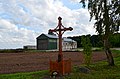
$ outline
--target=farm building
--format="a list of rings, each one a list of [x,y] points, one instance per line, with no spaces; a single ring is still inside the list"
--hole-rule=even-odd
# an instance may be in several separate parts
[[[36,38],[37,40],[37,49],[40,50],[58,50],[59,48],[59,43],[58,36],[54,35],[46,34],[42,34]],[[62,46],[63,50],[69,50],[75,48],[77,48],[77,42],[71,39],[65,38],[63,38],[62,42]]]
[[[57,49],[57,41],[58,37],[54,35],[45,34],[41,34],[41,35],[37,37],[37,49],[40,50],[48,50]]]
[[[31,45],[27,45],[22,47],[25,49],[36,49],[36,46]]]
[[[66,50],[68,50],[77,48],[77,42],[69,38],[63,38],[63,41],[62,39],[63,42],[62,43],[63,47],[62,45],[63,48],[61,49]]]

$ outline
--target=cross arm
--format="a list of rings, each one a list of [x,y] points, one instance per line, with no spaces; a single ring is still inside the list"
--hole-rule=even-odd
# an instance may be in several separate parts
[[[59,29],[50,29],[49,32],[54,32],[61,31],[65,31],[69,30],[72,31],[74,29],[71,27],[67,28]]]
[[[62,29],[63,31],[67,31],[68,30],[72,31],[74,29],[71,27]]]
[[[50,29],[49,32],[56,32],[58,30],[54,29]]]

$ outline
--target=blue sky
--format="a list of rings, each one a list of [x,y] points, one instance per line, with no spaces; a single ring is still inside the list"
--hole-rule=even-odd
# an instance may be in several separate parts
[[[22,48],[25,45],[36,45],[36,37],[43,33],[47,34],[49,29],[54,28],[56,27],[58,22],[57,19],[60,15],[63,19],[62,22],[65,27],[73,27],[73,31],[71,32],[66,32],[64,35],[64,37],[71,36],[75,36],[89,34],[95,34],[95,30],[93,27],[93,22],[89,22],[89,14],[87,9],[83,9],[81,3],[80,5],[79,0],[0,0],[0,49]]]
[[[82,5],[78,2],[80,1],[73,2],[75,1],[67,0],[61,0],[65,6],[71,9],[71,10],[78,9],[82,8]]]

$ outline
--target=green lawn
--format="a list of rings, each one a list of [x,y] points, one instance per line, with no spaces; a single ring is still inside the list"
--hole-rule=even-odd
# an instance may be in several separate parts
[[[90,73],[85,74],[87,73],[80,73],[82,72],[78,71],[78,68],[74,68],[74,69],[73,73],[69,76],[66,76],[65,79],[120,79],[120,58],[115,58],[116,66],[111,67],[113,66],[107,66],[107,63],[105,62],[101,62],[94,64],[90,65],[90,67],[87,67],[90,69]]]
[[[77,69],[80,67],[74,67],[72,72],[69,76],[65,76],[64,79],[120,79],[120,51],[114,50],[112,52],[117,54],[117,56],[118,57],[114,58],[115,62],[115,66],[107,66],[107,62],[105,61],[98,62],[90,65],[88,68],[90,69],[90,73],[82,73]],[[23,73],[7,74],[0,74],[0,79],[43,79],[44,76],[48,76],[49,75],[49,71],[47,70],[42,70],[44,71],[30,72]],[[84,66],[86,65],[82,65],[80,66]]]
[[[120,79],[120,51],[116,50],[113,50],[112,52],[117,54],[117,56],[118,57],[114,58],[115,64],[115,66],[108,66],[106,61],[103,61],[92,64],[88,67],[90,70],[90,72],[86,74],[87,73],[83,73],[78,70],[79,68],[80,67],[76,67],[73,69],[73,73],[71,73],[71,75],[65,77],[65,79]],[[82,66],[84,66],[83,64]]]
[[[8,74],[0,74],[0,79],[43,79],[44,76],[49,75],[48,72],[48,70],[42,70],[44,71],[31,72],[22,73]]]

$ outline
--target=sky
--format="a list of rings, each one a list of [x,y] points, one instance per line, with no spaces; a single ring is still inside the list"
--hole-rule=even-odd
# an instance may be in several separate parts
[[[79,0],[0,0],[0,49],[12,49],[21,48],[25,45],[36,45],[36,39],[41,33],[47,34],[49,29],[54,29],[58,24],[58,17],[61,16],[62,18],[62,22],[63,26],[68,27],[73,27],[73,31],[69,31],[65,32],[63,36],[65,37],[72,36],[77,36],[89,34],[96,34],[95,31],[94,26],[93,28],[94,22],[92,21],[93,22],[89,22],[89,18],[90,18],[88,10],[86,8],[82,8],[82,6],[79,2]]]

